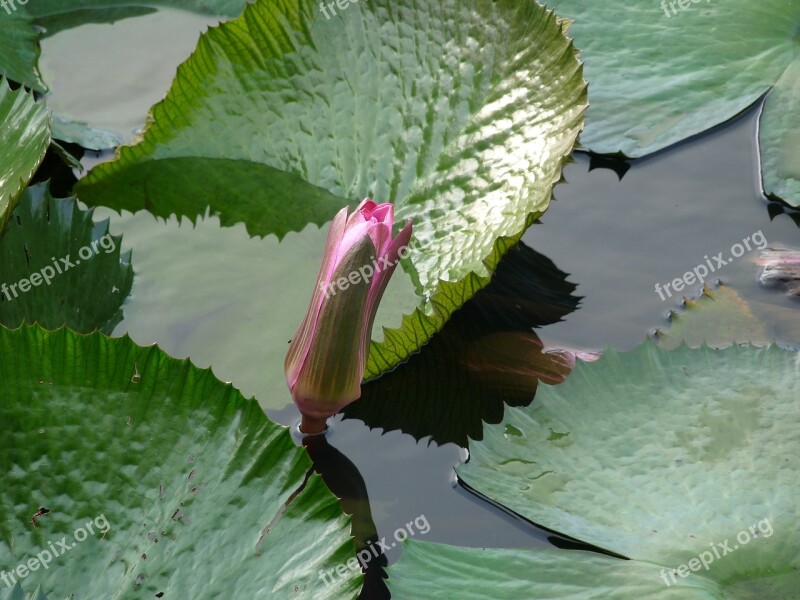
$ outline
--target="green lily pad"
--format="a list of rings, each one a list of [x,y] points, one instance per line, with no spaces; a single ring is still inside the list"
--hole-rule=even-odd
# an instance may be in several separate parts
[[[33,569],[22,581],[27,590],[39,584],[49,597],[104,598],[242,598],[288,597],[339,598],[356,596],[362,577],[358,570],[350,570],[328,587],[319,579],[319,570],[333,568],[355,555],[349,520],[317,474],[311,474],[311,462],[303,449],[296,447],[287,429],[269,422],[254,400],[245,400],[238,391],[188,362],[172,359],[156,347],[139,348],[127,338],[112,339],[96,333],[84,337],[64,329],[49,333],[35,326],[12,330],[0,328],[0,419],[4,424],[0,436],[0,569],[9,573],[54,546],[55,552],[48,569]]]
[[[21,193],[43,159],[50,140],[50,120],[48,111],[42,102],[35,102],[32,94],[20,88],[12,92],[5,79],[0,79],[0,138],[2,142],[0,149],[0,171],[3,175],[0,179],[0,236],[1,236]]]
[[[800,206],[799,138],[800,81],[800,4],[783,0],[715,0],[711,1],[685,0],[630,0],[625,6],[592,0],[554,0],[545,2],[557,10],[561,16],[576,20],[570,29],[585,61],[585,73],[590,85],[591,105],[581,143],[596,153],[621,153],[633,157],[649,154],[704,131],[737,115],[771,89],[762,113],[759,137],[762,153],[763,184],[766,192],[780,197],[795,206]]]
[[[24,322],[31,323],[37,322],[47,329],[55,329],[65,324],[72,329],[85,334],[97,329],[109,334],[122,318],[122,304],[130,292],[133,279],[130,251],[121,253],[121,236],[111,236],[107,222],[94,223],[91,211],[81,210],[74,199],[54,199],[44,183],[26,189],[4,236],[0,241],[0,323],[13,329]]]
[[[193,220],[210,209],[226,225],[241,220],[253,236],[283,235],[308,223],[325,224],[340,207],[367,197],[396,203],[398,218],[414,220],[415,236],[410,261],[404,265],[417,287],[416,301],[399,309],[407,316],[399,330],[386,332],[382,343],[373,346],[367,371],[368,378],[394,366],[422,346],[469,297],[486,285],[501,256],[545,209],[581,126],[586,104],[585,83],[564,22],[532,0],[495,2],[440,0],[425,3],[391,0],[355,3],[327,19],[315,1],[275,2],[261,0],[246,8],[242,16],[203,35],[193,56],[179,68],[177,79],[164,100],[152,108],[149,126],[139,144],[121,148],[115,161],[97,166],[75,189],[86,203],[133,211],[147,209],[159,216],[184,215]]]
[[[41,79],[38,69],[37,63],[40,53],[38,42],[38,36],[33,26],[33,20],[25,9],[17,5],[17,9],[9,12],[0,8],[0,38],[3,42],[0,46],[0,74],[16,82],[27,86],[39,92],[45,92],[47,88]]]
[[[47,600],[47,596],[43,592],[40,587],[29,594],[25,593],[18,582],[11,587],[0,588],[0,600]]]
[[[471,460],[457,471],[472,486],[536,523],[622,555],[672,570],[712,549],[721,553],[702,575],[720,585],[720,598],[789,598],[800,586],[800,524],[796,518],[800,465],[796,459],[800,449],[800,379],[797,375],[798,354],[775,347],[732,346],[722,350],[681,347],[670,352],[647,343],[628,354],[607,350],[598,362],[578,363],[566,382],[557,386],[540,385],[535,402],[527,408],[509,407],[501,424],[485,426],[483,441],[470,443]]]
[[[626,561],[588,552],[551,549],[483,549],[456,547],[409,539],[399,562],[388,568],[389,578],[387,582],[393,598],[456,598],[468,600],[535,598],[539,599],[582,600],[592,599],[637,600],[656,598],[660,600],[714,600],[720,598],[714,583],[693,574],[687,579],[679,578],[675,584],[668,578],[669,587],[662,581],[660,566],[634,561]]]
[[[795,206],[800,206],[800,60],[796,59],[776,83],[766,100],[759,127],[759,144],[761,151],[764,188],[772,196],[785,199]],[[800,37],[800,18],[798,18],[796,36]]]

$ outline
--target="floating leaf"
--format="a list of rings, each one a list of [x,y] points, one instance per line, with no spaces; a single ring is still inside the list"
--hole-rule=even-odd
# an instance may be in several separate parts
[[[43,39],[65,30],[92,23],[113,23],[123,19],[155,13],[157,9],[152,7],[144,6],[132,6],[90,7],[84,8],[76,7],[74,2],[50,2],[46,1],[34,4],[29,12],[35,15],[35,24],[44,30],[42,35]],[[108,1],[101,4],[109,4]]]
[[[38,323],[49,329],[55,329],[65,324],[73,330],[86,333],[99,329],[109,334],[122,318],[122,303],[130,292],[133,279],[130,252],[121,253],[121,237],[109,234],[108,223],[93,223],[91,211],[81,210],[74,199],[54,199],[44,183],[26,189],[4,236],[0,241],[0,323],[13,329],[23,322]]]
[[[147,0],[143,1],[121,0],[81,0],[78,4],[73,0],[40,0],[35,3],[31,2],[27,7],[28,12],[36,19],[38,25],[50,29],[55,28],[59,30],[88,23],[97,23],[112,22],[117,19],[154,12],[154,7],[166,7],[213,15],[218,15],[231,18],[239,15],[249,0]]]
[[[395,202],[399,219],[414,218],[416,236],[409,264],[405,264],[418,288],[416,303],[400,309],[407,315],[400,330],[386,332],[383,342],[373,346],[367,372],[371,377],[397,364],[423,345],[466,300],[487,283],[500,258],[545,209],[582,124],[586,93],[579,62],[565,33],[567,24],[531,0],[494,2],[442,0],[425,3],[391,0],[356,3],[326,19],[315,1],[260,2],[248,6],[241,17],[203,34],[195,54],[180,68],[171,92],[152,109],[150,125],[138,145],[121,148],[115,161],[97,166],[76,188],[83,202],[134,211],[146,209],[160,216],[179,214],[195,219],[209,208],[226,224],[243,221],[252,235],[283,235],[308,223],[323,224],[343,205],[366,197]]]
[[[318,475],[310,474],[311,463],[304,450],[295,446],[287,430],[268,421],[255,400],[245,400],[238,391],[188,362],[172,359],[156,347],[139,348],[127,338],[110,339],[97,333],[82,337],[64,329],[49,333],[35,326],[11,331],[0,327],[0,420],[5,424],[0,432],[0,530],[0,569],[8,573],[54,544],[57,552],[47,570],[39,568],[26,576],[25,587],[41,584],[49,597],[112,598],[242,598],[287,597],[340,598],[356,596],[362,578],[359,570],[349,570],[328,587],[319,579],[319,570],[333,568],[355,555],[347,518]],[[56,543],[63,538],[76,544],[65,550]]]
[[[509,407],[501,424],[484,427],[484,441],[470,444],[471,460],[457,470],[467,483],[540,525],[637,560],[673,569],[728,542],[729,551],[714,560],[703,576],[717,583],[721,598],[757,597],[780,599],[791,597],[800,585],[800,547],[794,542],[800,534],[800,523],[796,518],[800,465],[795,459],[800,449],[800,385],[798,353],[779,349],[732,346],[723,350],[679,348],[670,352],[647,343],[630,353],[607,352],[595,363],[579,363],[565,383],[555,387],[540,384],[535,403],[525,408]],[[517,435],[506,435],[508,426],[516,429]]]
[[[43,592],[40,587],[29,594],[25,594],[18,582],[11,587],[4,587],[0,588],[0,600],[47,600],[47,596]]]
[[[38,42],[38,37],[34,28],[32,19],[24,7],[17,6],[15,10],[0,10],[0,58],[0,74],[15,82],[25,85],[41,93],[47,90],[39,73],[37,63],[40,53]],[[0,121],[6,121],[5,116]],[[4,82],[0,87],[5,88]]]
[[[50,121],[48,112],[43,103],[34,101],[33,95],[21,89],[12,92],[5,79],[0,79],[0,138],[2,142],[0,149],[0,223],[0,237],[22,192],[43,159],[50,140]]]
[[[747,302],[729,286],[720,285],[714,289],[704,286],[703,294],[697,299],[685,299],[685,309],[671,315],[669,327],[656,332],[656,337],[660,346],[669,349],[675,348],[684,343],[691,347],[698,347],[705,344],[714,347],[723,347],[736,343],[768,344],[773,341],[764,324],[752,311]]]
[[[57,139],[77,144],[87,149],[96,150],[101,150],[116,147],[122,143],[122,138],[115,132],[99,128],[92,127],[86,123],[72,120],[63,116],[55,115],[53,119],[53,137]]]
[[[587,552],[550,549],[519,549],[467,548],[410,540],[397,564],[389,567],[388,585],[393,598],[458,598],[462,600],[484,600],[488,598],[529,598],[571,600],[610,598],[617,600],[641,600],[649,597],[664,600],[710,600],[719,598],[715,584],[693,574],[687,579],[679,578],[668,587],[661,578],[661,567],[636,561],[627,561]]]
[[[591,0],[546,0],[561,16],[576,20],[570,29],[585,61],[586,76],[591,86],[591,105],[581,143],[596,153],[623,153],[631,158],[652,153],[732,118],[769,91],[761,118],[760,137],[763,183],[766,193],[777,195],[793,205],[800,206],[800,86],[800,34],[800,3],[783,0],[765,0],[756,3],[749,0],[678,1],[630,0],[623,6]]]

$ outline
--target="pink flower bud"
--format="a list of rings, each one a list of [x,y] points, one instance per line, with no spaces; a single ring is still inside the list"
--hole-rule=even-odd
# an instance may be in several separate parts
[[[409,241],[412,229],[410,219],[396,238],[392,239],[394,219],[393,204],[387,203],[378,205],[366,198],[348,218],[348,208],[343,208],[335,217],[331,225],[316,286],[309,308],[292,341],[285,362],[285,374],[293,399],[303,416],[302,428],[307,434],[322,430],[326,419],[361,396],[360,386],[367,361],[373,323],[383,292]]]

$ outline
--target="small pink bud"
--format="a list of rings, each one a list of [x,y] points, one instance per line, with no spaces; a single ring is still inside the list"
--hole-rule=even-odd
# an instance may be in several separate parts
[[[360,386],[367,361],[373,323],[383,293],[410,239],[412,228],[410,219],[396,238],[392,239],[394,220],[393,204],[387,203],[378,205],[366,198],[348,218],[348,208],[343,208],[335,217],[330,227],[317,284],[308,310],[291,342],[285,362],[286,379],[293,399],[303,416],[301,428],[307,434],[324,430],[326,419],[361,396]]]

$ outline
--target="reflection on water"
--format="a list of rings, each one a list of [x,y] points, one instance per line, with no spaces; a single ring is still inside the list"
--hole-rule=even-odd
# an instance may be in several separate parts
[[[532,328],[559,321],[578,306],[579,298],[572,294],[575,287],[549,259],[521,243],[503,259],[491,283],[458,311],[439,334],[419,353],[393,372],[363,386],[362,398],[345,409],[345,417],[361,419],[371,427],[379,427],[385,430],[399,429],[418,438],[429,436],[438,444],[452,442],[466,447],[469,438],[482,439],[482,422],[496,423],[502,419],[504,405],[525,406],[533,399],[540,378],[551,383],[562,380],[570,370],[570,364],[562,355],[546,353]]]

